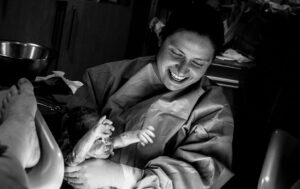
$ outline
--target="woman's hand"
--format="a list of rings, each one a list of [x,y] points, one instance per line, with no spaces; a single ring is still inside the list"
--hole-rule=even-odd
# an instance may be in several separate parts
[[[94,189],[111,186],[116,187],[121,187],[124,182],[124,178],[123,171],[121,165],[113,162],[109,160],[99,159],[91,159],[86,161],[76,166],[65,167],[65,172],[64,179],[75,189]]]

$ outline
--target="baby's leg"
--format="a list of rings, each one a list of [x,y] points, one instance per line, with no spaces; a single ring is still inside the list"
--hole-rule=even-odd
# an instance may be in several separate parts
[[[88,152],[92,149],[93,144],[100,138],[109,137],[114,129],[111,124],[113,123],[104,116],[99,121],[95,126],[91,129],[78,141],[73,150],[71,156],[70,154],[67,160],[67,163],[71,165],[80,163],[85,160],[88,156]]]
[[[2,99],[1,109],[2,129],[6,130],[5,133],[10,133],[10,136],[4,135],[3,137],[1,134],[1,141],[7,145],[8,145],[8,150],[12,152],[19,160],[24,168],[34,166],[38,161],[40,157],[40,150],[34,120],[37,107],[36,99],[34,95],[33,88],[32,84],[26,79],[20,79],[18,82],[18,89],[16,86],[12,86],[7,92],[6,97]]]
[[[87,158],[95,158],[106,159],[111,155],[113,155],[113,149],[112,142],[107,141],[106,143],[103,143],[102,140],[97,140],[93,145],[87,155]]]
[[[84,161],[88,152],[91,148],[93,144],[97,138],[95,132],[91,129],[77,142],[71,153],[71,154],[68,155],[66,162],[69,165],[76,165]]]

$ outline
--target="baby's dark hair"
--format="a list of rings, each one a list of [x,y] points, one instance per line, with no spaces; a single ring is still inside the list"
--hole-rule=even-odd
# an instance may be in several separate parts
[[[215,54],[217,54],[221,49],[224,42],[224,27],[220,16],[216,10],[212,7],[204,3],[198,3],[192,4],[193,3],[188,3],[174,9],[167,21],[166,26],[162,29],[161,36],[162,42],[168,37],[178,31],[185,30],[195,32],[201,36],[207,36],[212,43],[215,49]]]
[[[68,132],[71,145],[74,146],[86,132],[92,128],[98,121],[100,117],[98,113],[95,109],[93,109],[86,107],[76,107],[68,112],[63,122],[64,127],[66,127]]]

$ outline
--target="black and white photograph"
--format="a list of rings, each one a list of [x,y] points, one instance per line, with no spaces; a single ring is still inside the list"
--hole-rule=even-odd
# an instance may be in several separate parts
[[[298,76],[300,44],[300,0],[0,0],[0,189],[293,189],[300,189],[300,134],[296,118],[300,115],[300,88]]]

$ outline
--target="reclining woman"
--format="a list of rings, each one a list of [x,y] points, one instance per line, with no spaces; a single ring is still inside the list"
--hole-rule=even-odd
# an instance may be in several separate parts
[[[89,159],[75,166],[66,166],[65,171],[65,180],[75,188],[99,188],[106,187],[129,188],[178,188],[182,189],[219,188],[233,176],[230,170],[232,158],[233,119],[229,104],[221,87],[212,84],[204,74],[223,44],[223,25],[216,11],[207,5],[203,4],[195,4],[181,7],[173,12],[160,34],[161,40],[160,48],[156,56],[145,57],[108,63],[87,69],[83,78],[84,84],[76,93],[67,105],[70,110],[74,108],[82,106],[96,109],[101,116],[106,115],[108,119],[112,121],[115,129],[112,134],[112,138],[126,131],[140,130],[150,126],[154,127],[155,138],[153,142],[144,146],[137,143],[114,151],[114,155],[107,159]]]

